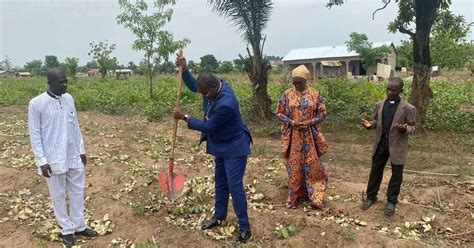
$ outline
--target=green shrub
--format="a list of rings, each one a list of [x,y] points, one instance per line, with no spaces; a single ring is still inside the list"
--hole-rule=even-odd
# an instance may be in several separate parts
[[[136,76],[124,80],[108,79],[104,80],[98,77],[84,78],[78,78],[77,82],[70,82],[68,90],[74,97],[78,110],[93,110],[111,114],[143,114],[149,119],[171,118],[170,114],[175,105],[176,97],[176,76],[170,75],[160,75],[155,79],[153,91],[153,99],[148,98],[148,82],[146,77]],[[371,118],[374,106],[376,102],[385,98],[385,83],[374,83],[365,81],[351,82],[345,79],[322,79],[310,85],[320,91],[322,96],[326,99],[328,115],[323,125],[327,128],[337,130],[345,130],[353,128],[359,128],[359,121],[363,118]],[[428,128],[454,131],[473,132],[474,113],[467,111],[459,111],[462,106],[472,107],[474,103],[472,80],[463,83],[441,82],[431,82],[434,97],[429,107],[427,117],[427,124]],[[252,127],[254,133],[265,135],[279,135],[279,123],[275,121],[262,123],[257,121],[252,110],[253,96],[251,85],[245,74],[229,73],[220,76],[229,82],[237,95],[244,118],[253,122],[249,123]],[[47,89],[45,77],[34,77],[32,78],[12,78],[0,79],[0,105],[28,104],[29,100]],[[183,85],[181,106],[193,116],[202,117],[202,98],[200,94],[192,93]],[[272,111],[275,111],[279,96],[287,89],[293,86],[284,80],[282,76],[271,74],[267,92],[272,100]],[[402,98],[407,99],[410,92],[411,83],[407,81]]]

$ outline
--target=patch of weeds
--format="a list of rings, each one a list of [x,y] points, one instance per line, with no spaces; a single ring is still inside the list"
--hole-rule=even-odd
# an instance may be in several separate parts
[[[47,248],[47,244],[42,240],[40,240],[38,246],[40,248]]]
[[[134,217],[135,216],[143,216],[145,212],[145,208],[143,204],[140,202],[136,202],[132,204],[132,209]]]
[[[157,248],[159,247],[155,244],[141,243],[135,243],[134,246],[136,248]]]
[[[350,229],[346,229],[348,230],[345,230],[342,234],[345,239],[350,240],[355,240],[356,236],[357,238],[357,234],[354,230]]]
[[[291,236],[292,236],[296,233],[297,229],[296,230],[296,225],[292,224],[285,226],[281,224],[277,223],[277,225],[275,229],[275,233],[278,239],[287,239]]]

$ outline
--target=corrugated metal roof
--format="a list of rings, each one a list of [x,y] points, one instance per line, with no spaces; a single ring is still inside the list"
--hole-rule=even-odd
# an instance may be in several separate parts
[[[301,60],[310,59],[335,58],[340,57],[352,57],[360,55],[354,51],[350,52],[347,49],[346,45],[341,45],[339,46],[334,46],[314,47],[310,48],[294,49],[289,52],[282,60],[283,61]],[[377,42],[373,43],[373,47],[379,47],[385,45],[390,46],[393,42]]]

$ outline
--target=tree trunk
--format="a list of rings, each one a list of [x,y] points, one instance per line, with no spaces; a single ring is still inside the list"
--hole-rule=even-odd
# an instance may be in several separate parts
[[[410,35],[413,41],[413,47],[414,71],[411,94],[409,98],[409,102],[416,107],[416,121],[418,126],[425,126],[427,110],[432,97],[432,93],[429,84],[431,73],[431,61],[429,44],[431,28],[434,22],[436,13],[439,7],[439,4],[437,0],[415,0],[416,24],[416,32],[412,33],[403,28],[399,29],[402,32]]]
[[[431,94],[431,90],[429,85],[430,75],[430,67],[421,63],[415,63],[413,70],[414,72],[412,85],[411,94],[409,98],[409,102],[416,108],[416,122],[418,126],[424,126],[426,123],[426,115],[429,103],[430,103],[432,95]]]
[[[153,77],[151,73],[150,72],[149,79],[149,96],[151,100],[153,97],[153,83],[152,85]]]
[[[269,120],[273,117],[273,113],[271,109],[271,100],[268,94],[267,90],[268,76],[271,70],[271,66],[262,59],[260,47],[255,47],[255,43],[253,49],[253,54],[250,53],[249,48],[247,50],[249,57],[248,62],[242,56],[241,58],[246,64],[246,70],[250,80],[252,81],[253,97],[252,105],[253,113],[252,117],[256,120]]]
[[[152,82],[153,78],[153,73],[152,68],[151,59],[148,55],[147,60],[148,66],[149,82],[149,98],[152,99],[153,97],[153,86]]]

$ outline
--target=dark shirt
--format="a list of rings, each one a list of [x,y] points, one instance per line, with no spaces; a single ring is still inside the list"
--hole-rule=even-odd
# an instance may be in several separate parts
[[[394,116],[397,108],[402,98],[398,97],[392,103],[387,99],[384,103],[383,107],[382,116],[382,135],[387,135],[390,131]]]

